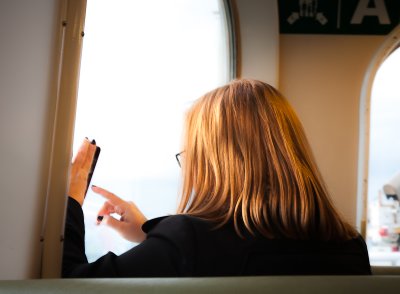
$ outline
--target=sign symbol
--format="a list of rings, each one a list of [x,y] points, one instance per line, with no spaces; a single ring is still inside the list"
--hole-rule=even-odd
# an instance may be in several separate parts
[[[292,12],[292,14],[287,18],[287,22],[291,25],[292,25],[300,19],[303,18],[315,19],[317,21],[322,25],[325,25],[328,21],[328,20],[322,12],[318,12],[318,0],[299,0],[299,11]]]
[[[299,0],[300,16],[303,17],[313,17],[316,15],[318,2],[317,0]]]
[[[323,13],[319,12],[316,15],[316,20],[320,22],[320,24],[325,25],[328,21],[326,17],[325,17]]]
[[[378,18],[380,24],[383,25],[391,24],[391,23],[385,4],[384,0],[374,0],[374,7],[369,7],[369,1],[367,0],[360,0],[357,6],[353,16],[351,20],[351,24],[360,24],[362,23],[365,16],[374,16]]]
[[[297,12],[293,12],[289,17],[287,20],[291,25],[297,21],[300,17],[299,13]]]

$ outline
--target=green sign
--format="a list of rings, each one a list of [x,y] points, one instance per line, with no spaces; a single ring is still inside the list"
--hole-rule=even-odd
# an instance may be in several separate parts
[[[340,34],[373,35],[386,35],[395,27],[400,23],[400,0],[300,0],[278,0],[279,5],[280,31],[283,34]]]

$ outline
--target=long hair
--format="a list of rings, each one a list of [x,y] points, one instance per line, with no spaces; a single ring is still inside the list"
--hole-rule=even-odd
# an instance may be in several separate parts
[[[178,211],[212,221],[221,226],[230,221],[234,222],[237,233],[241,235],[241,228],[247,229],[251,234],[259,233],[268,238],[317,239],[326,240],[345,240],[356,236],[357,232],[347,223],[341,217],[333,206],[324,183],[314,161],[308,142],[299,119],[285,98],[272,86],[256,80],[235,80],[227,85],[211,91],[196,101],[187,114],[185,130],[182,195]]]

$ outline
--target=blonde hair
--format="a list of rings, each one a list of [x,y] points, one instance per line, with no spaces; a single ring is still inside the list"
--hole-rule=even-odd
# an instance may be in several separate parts
[[[308,142],[299,119],[285,98],[272,86],[256,80],[235,80],[227,85],[211,91],[196,101],[187,114],[184,145],[183,181],[182,196],[178,211],[212,221],[221,226],[233,220],[237,232],[240,236],[242,226],[253,234],[257,232],[268,238],[316,239],[329,240],[345,240],[356,236],[357,232],[339,216],[332,204],[322,179],[313,159]]]

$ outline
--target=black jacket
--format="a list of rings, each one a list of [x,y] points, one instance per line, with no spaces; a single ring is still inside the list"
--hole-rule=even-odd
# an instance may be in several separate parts
[[[85,255],[84,238],[84,221],[82,209],[75,200],[69,197],[65,232],[62,277],[144,277],[211,276],[266,275],[338,275],[351,274],[356,275],[371,274],[367,249],[364,241],[361,237],[343,242],[304,241],[281,239],[267,239],[261,236],[257,237],[246,235],[244,239],[237,235],[232,224],[228,224],[218,229],[208,222],[194,217],[183,215],[176,215],[150,220],[143,225],[143,229],[147,234],[147,239],[140,244],[123,254],[118,256],[110,252],[92,263],[88,263]]]

